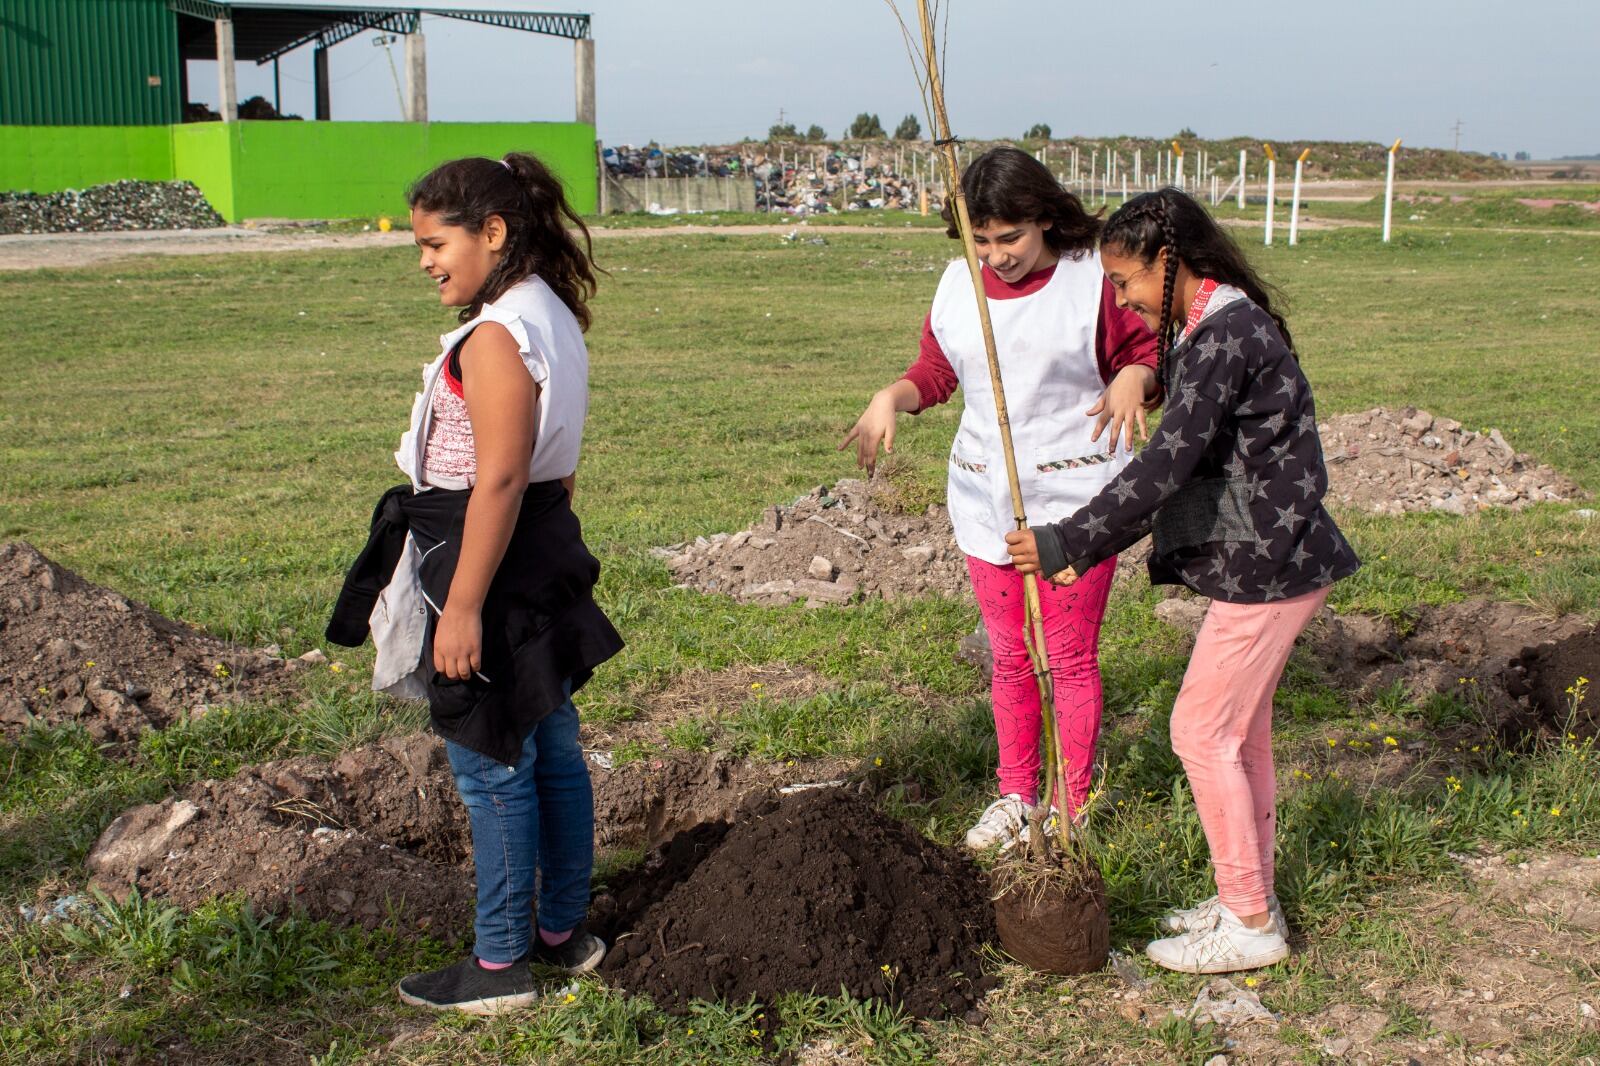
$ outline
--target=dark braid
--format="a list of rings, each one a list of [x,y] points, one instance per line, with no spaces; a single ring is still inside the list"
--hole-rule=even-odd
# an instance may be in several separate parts
[[[1170,187],[1131,198],[1106,220],[1100,243],[1151,265],[1164,247],[1168,254],[1160,328],[1158,332],[1158,376],[1164,384],[1164,360],[1172,342],[1177,311],[1169,305],[1174,294],[1177,264],[1182,261],[1194,275],[1238,288],[1275,321],[1285,344],[1293,351],[1293,338],[1281,313],[1282,295],[1259,278],[1238,246],[1196,200]]]
[[[1156,334],[1158,343],[1156,374],[1163,390],[1169,389],[1166,379],[1166,361],[1169,350],[1173,345],[1172,336],[1174,332],[1175,320],[1173,304],[1177,271],[1181,259],[1175,229],[1164,207],[1158,202],[1154,220],[1161,231],[1166,255],[1160,323]]]

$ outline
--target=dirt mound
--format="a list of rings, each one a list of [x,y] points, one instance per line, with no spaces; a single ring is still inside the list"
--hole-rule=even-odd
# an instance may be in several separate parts
[[[1537,724],[1547,727],[1592,736],[1600,726],[1600,714],[1589,691],[1596,679],[1600,679],[1600,629],[1591,628],[1565,638],[1527,649],[1513,659],[1500,678],[1511,696],[1526,700]]]
[[[1362,413],[1337,416],[1321,421],[1319,429],[1330,482],[1327,502],[1382,514],[1396,514],[1434,510],[1463,515],[1492,507],[1519,509],[1535,502],[1572,500],[1585,495],[1574,482],[1511,447],[1497,428],[1479,432],[1463,428],[1461,423],[1410,406],[1394,412],[1380,407]]]
[[[240,892],[260,909],[275,911],[298,905],[317,918],[371,927],[394,911],[407,926],[453,940],[470,924],[473,895],[469,819],[456,793],[442,741],[428,734],[414,734],[347,751],[336,758],[297,757],[245,768],[228,780],[204,780],[163,801],[132,808],[110,823],[86,860],[95,882],[120,898],[132,888],[188,905],[218,894]],[[770,795],[777,784],[835,773],[832,765],[769,766],[721,756],[689,756],[629,764],[612,771],[592,766],[598,844],[650,847],[704,822],[728,819],[751,794]]]
[[[605,918],[615,945],[601,966],[608,979],[669,1009],[684,1009],[691,999],[757,1000],[767,1005],[789,990],[835,995],[843,987],[853,996],[895,1002],[919,1017],[970,1016],[995,979],[982,975],[978,948],[994,937],[994,921],[983,875],[969,860],[880,813],[868,799],[852,791],[825,788],[749,805],[727,829],[700,828],[670,843],[616,889],[614,908]]]
[[[282,682],[289,665],[265,653],[232,645],[162,616],[112,590],[100,587],[57,565],[25,542],[0,544],[0,717],[0,736],[13,736],[37,718],[51,725],[79,720],[100,743],[129,740],[145,729],[163,727],[185,713],[201,713],[211,704],[265,693]]]
[[[97,883],[119,897],[132,888],[188,905],[218,894],[239,892],[260,909],[275,911],[296,903],[315,917],[373,927],[395,909],[409,927],[452,939],[462,932],[473,911],[467,815],[456,797],[441,742],[424,734],[349,751],[332,761],[303,756],[247,768],[230,779],[201,781],[177,796],[127,811],[106,828],[87,861]]]
[[[656,549],[683,587],[726,594],[742,602],[846,605],[863,597],[901,598],[933,593],[950,596],[965,594],[969,586],[963,554],[957,549],[947,510],[939,503],[909,514],[899,507],[900,494],[892,481],[880,477],[870,481],[845,479],[802,496],[789,505],[772,505],[752,527]],[[1586,495],[1576,483],[1511,447],[1497,429],[1478,432],[1411,406],[1395,411],[1382,408],[1326,419],[1319,427],[1330,482],[1327,503],[1385,514],[1436,510],[1464,516],[1493,506],[1519,509],[1535,502],[1574,500]],[[1119,574],[1140,570],[1149,546],[1141,544],[1119,559]]]
[[[947,511],[936,503],[917,513],[904,513],[884,500],[885,482],[843,479],[830,488],[823,486],[785,506],[771,505],[753,527],[733,534],[719,534],[658,550],[681,585],[701,591],[725,593],[743,602],[767,603],[848,604],[862,595],[895,599],[931,593],[950,596],[963,594],[968,587],[964,557],[956,546]]]

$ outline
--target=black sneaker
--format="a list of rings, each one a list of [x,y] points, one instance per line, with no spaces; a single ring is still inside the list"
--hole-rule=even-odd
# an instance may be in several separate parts
[[[407,1004],[441,1010],[454,1009],[474,1014],[489,1015],[529,1006],[539,997],[525,958],[504,969],[488,970],[479,965],[476,957],[470,956],[444,969],[407,976],[399,982],[397,991],[400,999]]]
[[[560,970],[573,974],[593,971],[600,964],[606,953],[606,945],[600,938],[588,932],[585,924],[580,923],[566,940],[555,946],[546,945],[535,929],[532,949],[527,959],[530,965]]]

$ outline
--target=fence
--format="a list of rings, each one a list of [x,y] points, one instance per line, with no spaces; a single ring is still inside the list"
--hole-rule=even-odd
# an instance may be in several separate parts
[[[600,213],[629,213],[656,210],[675,210],[682,213],[723,211],[754,212],[763,210],[753,178],[747,175],[726,177],[714,176],[658,178],[644,177],[621,177],[606,173],[601,196]]]

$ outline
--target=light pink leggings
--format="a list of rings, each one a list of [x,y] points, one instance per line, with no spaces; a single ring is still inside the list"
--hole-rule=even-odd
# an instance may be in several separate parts
[[[1171,717],[1171,743],[1184,765],[1210,849],[1220,900],[1238,915],[1263,913],[1274,882],[1275,816],[1275,774],[1271,743],[1272,700],[1295,640],[1328,598],[1327,588],[1269,604],[1233,604],[1213,600],[1202,626]]]
[[[1066,809],[1070,816],[1084,803],[1089,792],[1102,713],[1102,689],[1098,658],[1098,640],[1116,564],[1114,557],[1092,568],[1076,582],[1064,587],[1040,580],[1040,602],[1054,686],[1055,706],[1068,792]],[[1040,767],[1041,703],[1023,637],[1024,611],[1022,575],[1011,565],[1000,566],[969,556],[967,560],[974,591],[990,639],[994,666],[991,692],[999,752],[998,778],[1000,794],[1020,794],[1028,804],[1036,801]]]

